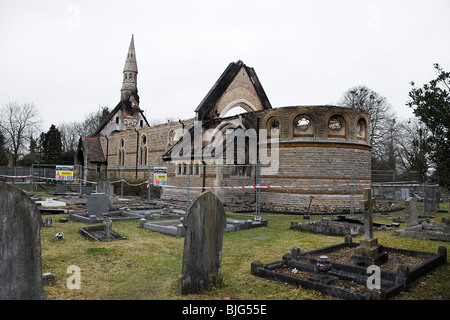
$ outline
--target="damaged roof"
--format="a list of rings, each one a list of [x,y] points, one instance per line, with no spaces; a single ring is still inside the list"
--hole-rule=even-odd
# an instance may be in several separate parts
[[[239,72],[239,71],[243,66],[250,77],[251,77],[253,86],[264,109],[272,109],[271,105],[267,96],[253,68],[247,66],[240,60],[236,62],[231,62],[219,78],[199,105],[195,110],[198,116],[198,120],[204,120],[206,116],[217,103],[223,94],[233,81]]]

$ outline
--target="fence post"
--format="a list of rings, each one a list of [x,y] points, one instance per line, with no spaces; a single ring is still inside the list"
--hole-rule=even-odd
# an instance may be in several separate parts
[[[123,182],[124,176],[123,165],[121,168],[121,197],[123,197]]]
[[[256,197],[256,202],[255,207],[256,210],[254,219],[255,221],[259,221],[261,220],[260,211],[260,179],[261,179],[260,175],[260,171],[258,163],[258,161],[255,165],[255,175]]]
[[[186,175],[186,210],[188,210],[190,203],[190,177],[191,163],[186,164],[187,168],[185,169],[187,170]]]
[[[151,200],[151,183],[150,170],[150,166],[148,163],[148,195],[147,193],[148,198],[148,202],[152,201]]]
[[[351,187],[350,192],[351,190],[350,201],[350,214],[354,214],[354,192],[355,188],[354,181],[354,168],[350,168],[350,179]]]
[[[30,169],[30,193],[33,193],[33,164],[31,164]]]

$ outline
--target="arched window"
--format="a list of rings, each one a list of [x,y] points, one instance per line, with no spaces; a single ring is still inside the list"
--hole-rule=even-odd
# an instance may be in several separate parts
[[[280,132],[280,121],[275,117],[270,117],[267,122],[266,129],[267,127],[267,138],[271,138],[273,136],[278,136],[279,138]]]
[[[367,127],[366,120],[363,118],[362,118],[358,120],[357,127],[357,139],[362,140],[366,140],[367,134]]]
[[[314,124],[311,117],[310,116],[305,114],[302,114],[295,117],[293,123],[293,136],[296,137],[314,137]]]
[[[334,115],[329,118],[328,123],[328,137],[331,138],[346,138],[346,122],[344,118],[342,116],[338,115]]]
[[[140,165],[146,165],[147,163],[147,149],[146,142],[147,144],[147,139],[146,135],[143,135],[141,138],[140,155]]]
[[[124,166],[125,162],[125,160],[124,139],[120,139],[119,145],[118,156],[118,166]]]

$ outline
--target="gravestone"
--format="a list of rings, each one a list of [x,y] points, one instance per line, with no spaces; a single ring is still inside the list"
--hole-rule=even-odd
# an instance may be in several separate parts
[[[99,181],[97,185],[97,193],[102,193],[106,195],[108,199],[109,208],[111,209],[113,202],[114,192],[114,188],[113,184],[109,181]]]
[[[406,226],[407,227],[413,227],[417,225],[418,225],[418,215],[416,203],[416,199],[411,197],[406,200],[405,218]]]
[[[106,241],[110,241],[111,239],[112,219],[108,218],[107,219],[103,221],[104,228],[104,232],[106,237]]]
[[[82,186],[80,191],[81,195],[86,195],[88,196],[92,194],[92,186]]]
[[[189,208],[186,216],[183,220],[183,224],[186,229],[183,257],[182,274],[179,280],[178,289],[181,294],[195,293],[221,285],[222,281],[221,266],[223,235],[226,224],[226,215],[222,204],[218,198],[211,192],[204,192],[196,198]]]
[[[104,213],[108,212],[110,207],[109,202],[108,196],[105,194],[95,193],[97,194],[91,194],[87,199],[87,213],[90,215],[94,215],[97,217],[102,217]]]
[[[46,295],[43,290],[40,235],[40,229],[43,223],[40,213],[34,201],[25,193],[19,189],[6,183],[0,182],[0,243],[2,247],[0,258],[0,300],[31,300],[46,299]]]
[[[378,239],[374,238],[373,231],[373,220],[372,216],[373,212],[374,200],[372,197],[371,188],[366,188],[368,189],[364,189],[364,199],[360,203],[361,208],[364,210],[364,239],[360,239],[360,246],[356,247],[355,251],[355,255],[351,257],[351,261],[355,264],[364,266],[375,265],[380,265],[384,263],[388,260],[388,253],[383,250],[383,246],[378,243]]]
[[[68,190],[68,185],[66,184],[59,183],[57,184],[56,185],[56,194],[65,194],[67,193],[69,189]]]
[[[51,227],[52,225],[52,217],[46,217],[44,221],[43,222],[43,227]]]

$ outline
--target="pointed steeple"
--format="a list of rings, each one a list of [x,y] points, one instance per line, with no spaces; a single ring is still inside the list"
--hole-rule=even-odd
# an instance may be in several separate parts
[[[130,94],[137,92],[137,77],[138,71],[136,57],[134,41],[134,34],[132,36],[128,52],[123,71],[123,82],[121,90],[121,101],[126,99]]]

